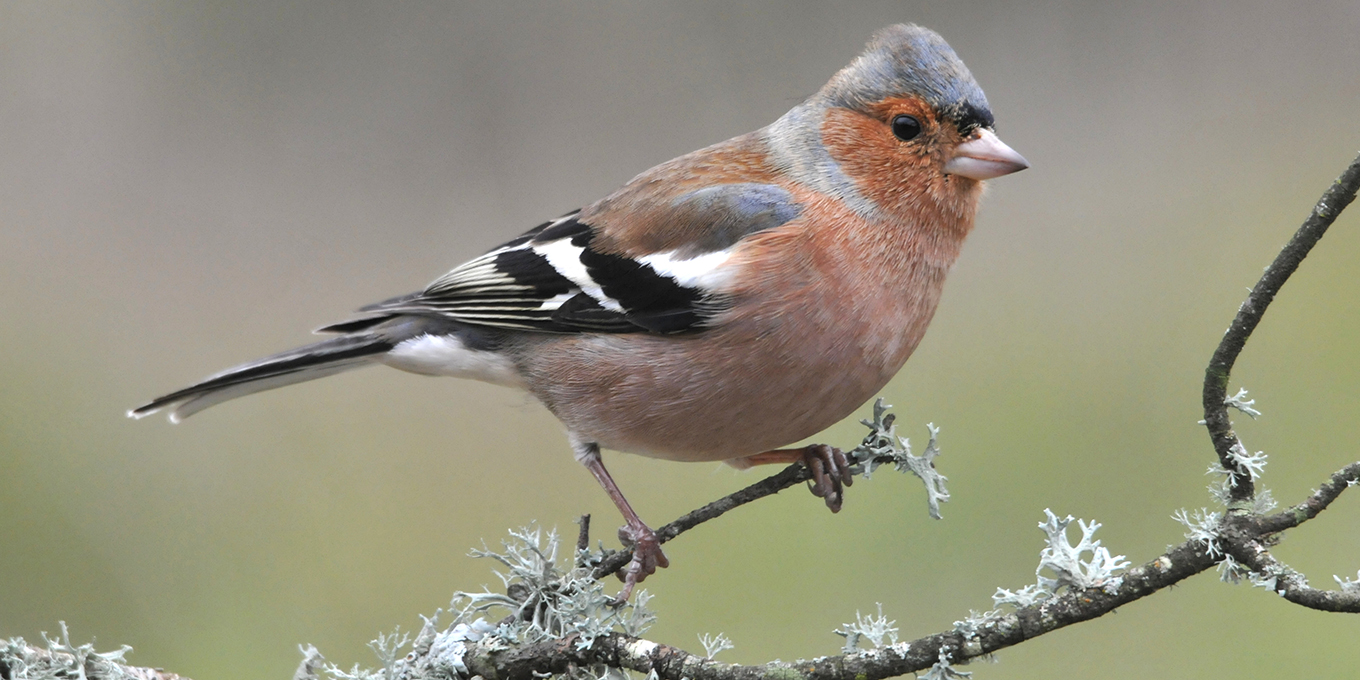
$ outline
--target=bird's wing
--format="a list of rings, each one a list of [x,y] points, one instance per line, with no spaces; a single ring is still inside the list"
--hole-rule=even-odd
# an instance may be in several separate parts
[[[726,265],[735,246],[749,234],[783,224],[801,214],[801,208],[785,189],[769,184],[738,183],[712,186],[681,193],[639,212],[634,201],[611,206],[608,199],[586,210],[573,212],[544,224],[450,271],[420,292],[364,307],[356,319],[320,329],[320,333],[356,331],[397,314],[436,315],[474,325],[542,332],[648,332],[666,334],[702,330],[705,320],[723,307],[722,288],[733,272]],[[646,239],[611,226],[629,223],[628,213],[646,221]],[[630,238],[610,238],[622,233]],[[679,242],[675,234],[687,235]]]

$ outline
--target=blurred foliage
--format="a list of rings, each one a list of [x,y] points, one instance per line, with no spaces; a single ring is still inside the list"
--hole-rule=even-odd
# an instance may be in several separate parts
[[[936,422],[953,499],[938,523],[923,514],[920,486],[891,476],[853,489],[836,517],[805,492],[790,492],[738,511],[667,546],[673,566],[648,583],[660,620],[649,636],[693,650],[697,632],[723,631],[737,646],[722,658],[743,663],[833,653],[843,641],[831,631],[878,601],[905,639],[936,631],[1034,577],[1044,508],[1101,521],[1104,545],[1138,563],[1181,538],[1172,511],[1209,505],[1203,469],[1214,457],[1197,418],[1202,368],[1248,287],[1356,149],[1360,12],[1356,2],[1151,4],[974,2],[405,4],[172,2],[67,3],[30,0],[0,6],[0,477],[0,635],[36,639],[64,618],[79,636],[136,647],[128,660],[202,679],[291,676],[300,642],[316,643],[339,665],[370,661],[364,642],[491,579],[466,550],[533,520],[567,531],[582,512],[608,537],[616,512],[570,455],[557,423],[527,398],[493,386],[367,370],[227,404],[177,426],[124,420],[125,408],[225,366],[306,340],[305,332],[365,303],[413,290],[464,259],[544,219],[593,200],[653,163],[767,124],[850,59],[876,27],[911,20],[941,31],[987,89],[1003,136],[1034,168],[994,183],[926,341],[884,395],[918,446]],[[1267,594],[1203,576],[1119,613],[1009,650],[975,678],[1350,674],[1360,619],[1308,612]],[[1264,483],[1286,504],[1357,455],[1360,370],[1360,214],[1345,214],[1282,293],[1243,355],[1231,387],[1248,386],[1264,416],[1237,423],[1248,447],[1271,455]],[[657,525],[755,479],[726,468],[611,456],[609,466],[643,516]],[[1348,498],[1290,537],[1277,554],[1320,584],[1360,567],[1358,504]],[[818,439],[852,447],[869,407]]]

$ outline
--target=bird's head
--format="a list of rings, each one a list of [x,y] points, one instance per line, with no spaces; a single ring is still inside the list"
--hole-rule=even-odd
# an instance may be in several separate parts
[[[965,65],[940,35],[923,27],[901,23],[876,32],[861,55],[839,72],[817,93],[770,128],[777,159],[791,156],[783,150],[812,141],[832,163],[798,163],[789,170],[822,189],[833,191],[863,211],[918,212],[927,199],[947,212],[972,214],[981,191],[980,181],[1027,169],[1029,162],[995,136],[995,120],[985,95]]]

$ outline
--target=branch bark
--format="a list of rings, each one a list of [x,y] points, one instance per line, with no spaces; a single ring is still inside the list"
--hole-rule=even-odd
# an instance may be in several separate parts
[[[1217,563],[1200,544],[1188,540],[1152,561],[1127,571],[1118,587],[1110,590],[1099,588],[1068,592],[991,620],[973,636],[955,629],[877,649],[814,659],[749,666],[725,664],[663,644],[617,634],[596,638],[591,646],[581,650],[571,638],[507,650],[479,648],[464,658],[472,674],[503,680],[531,680],[545,673],[565,673],[574,666],[601,664],[645,673],[654,672],[663,680],[754,680],[772,678],[783,680],[877,680],[930,669],[943,657],[955,664],[986,655],[1067,626],[1096,618],[1213,567]]]
[[[1227,391],[1230,374],[1237,358],[1277,293],[1343,210],[1354,200],[1360,187],[1360,157],[1357,157],[1319,200],[1306,220],[1267,268],[1242,305],[1211,358],[1206,370],[1202,396],[1206,427],[1221,464],[1231,477],[1231,499],[1239,503],[1249,503],[1254,496],[1254,485],[1250,474],[1233,456],[1234,452],[1246,452],[1233,429],[1227,410]]]
[[[664,544],[700,524],[717,518],[737,507],[777,493],[792,486],[812,479],[812,473],[802,463],[795,463],[773,475],[688,513],[656,530],[659,541]],[[632,550],[611,551],[596,568],[593,574],[597,579],[617,573],[632,560]]]

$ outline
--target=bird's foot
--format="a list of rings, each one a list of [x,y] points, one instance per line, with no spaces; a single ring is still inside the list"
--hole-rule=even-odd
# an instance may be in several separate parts
[[[630,598],[635,586],[658,569],[669,567],[669,561],[661,549],[659,540],[655,532],[644,524],[639,522],[625,525],[619,529],[619,538],[622,543],[633,550],[633,557],[629,564],[617,574],[624,582],[624,586],[615,602],[622,604]]]
[[[823,498],[828,508],[835,514],[841,509],[843,497],[843,488],[853,485],[853,476],[850,469],[851,465],[847,457],[840,449],[824,444],[812,444],[803,449],[801,459],[812,474],[812,484],[809,489],[815,496]]]
[[[747,469],[756,465],[803,463],[811,473],[813,483],[810,488],[813,494],[824,499],[827,506],[834,512],[839,512],[843,498],[843,487],[851,486],[853,482],[850,462],[842,451],[829,445],[814,444],[798,449],[781,449],[729,460],[727,464],[738,469]]]

